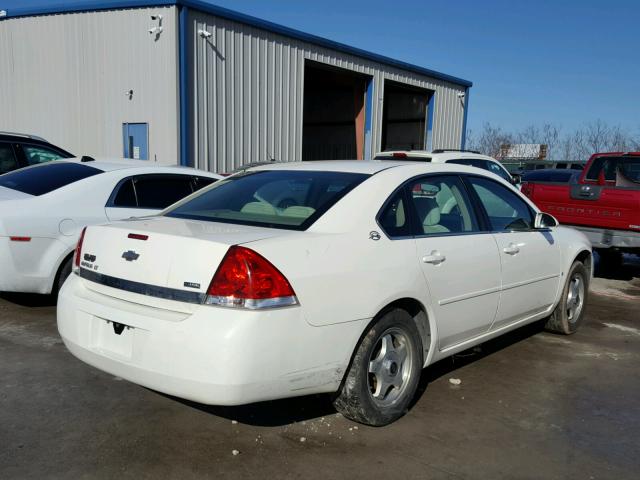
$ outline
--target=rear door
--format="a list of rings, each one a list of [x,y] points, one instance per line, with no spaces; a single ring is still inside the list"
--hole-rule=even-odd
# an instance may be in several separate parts
[[[164,174],[147,174],[128,178],[121,181],[115,188],[106,206],[107,217],[112,221],[126,219],[134,217],[142,217],[156,214],[172,204],[193,193],[194,189],[192,176],[188,175]]]
[[[12,144],[8,142],[0,142],[0,175],[14,170],[21,167],[19,163]]]
[[[417,257],[432,297],[438,332],[439,348],[443,350],[487,332],[495,318],[498,305],[500,281],[500,261],[495,241],[491,233],[483,231],[461,178],[456,175],[429,175],[413,181],[408,186],[409,205],[417,251]]]
[[[490,226],[499,251],[502,274],[500,302],[497,317],[491,329],[496,329],[544,311],[554,303],[560,279],[561,269],[561,262],[559,246],[551,230],[533,230],[535,213],[519,195],[497,181],[485,177],[467,176],[466,180],[470,186],[469,190],[484,210],[485,220]]]

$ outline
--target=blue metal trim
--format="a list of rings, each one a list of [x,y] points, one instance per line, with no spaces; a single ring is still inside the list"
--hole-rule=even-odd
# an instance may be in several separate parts
[[[27,7],[19,7],[13,8],[11,2],[4,1],[3,7],[7,12],[7,18],[13,18],[21,16],[124,8],[131,8],[172,5],[188,7],[223,18],[235,21],[303,41],[391,66],[470,88],[473,82],[446,74],[347,45],[314,35],[214,5],[205,0],[86,0],[70,3],[61,1],[52,3],[42,0],[42,6],[34,5]]]
[[[461,145],[460,149],[465,149],[466,144],[467,126],[467,122],[468,112],[469,100],[470,90],[468,87],[465,89],[464,104],[463,123],[462,128]]]
[[[365,103],[365,111],[364,156],[364,160],[371,160],[373,156],[372,153],[373,149],[372,140],[372,131],[373,109],[373,101],[374,79],[372,76],[367,84]]]
[[[433,151],[433,119],[435,104],[435,100],[436,92],[434,91],[431,95],[428,104],[427,108],[426,133],[426,150]]]
[[[188,14],[189,8],[180,5],[179,10],[178,43],[179,65],[179,133],[180,165],[185,166],[193,165],[193,160],[190,155],[191,148],[189,105],[190,105],[188,79],[189,79],[187,50]]]

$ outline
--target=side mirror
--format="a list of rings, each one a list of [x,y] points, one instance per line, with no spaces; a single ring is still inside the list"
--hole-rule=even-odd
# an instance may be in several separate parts
[[[520,174],[511,174],[511,183],[516,186],[522,182],[522,178]]]
[[[534,225],[534,229],[545,229],[555,227],[559,225],[559,223],[556,218],[549,214],[541,212],[536,214]]]

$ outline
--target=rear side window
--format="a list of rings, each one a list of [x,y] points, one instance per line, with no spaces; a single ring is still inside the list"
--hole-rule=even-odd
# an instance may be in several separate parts
[[[137,201],[132,179],[128,179],[120,185],[116,194],[113,200],[113,207],[130,208],[137,208]]]
[[[137,195],[138,208],[155,209],[161,210],[193,193],[190,176],[182,175],[150,175],[137,177],[134,181],[136,195]]]
[[[534,215],[532,210],[524,200],[511,190],[496,182],[488,179],[477,177],[468,177],[470,182],[486,212],[492,228],[495,231],[528,230],[533,228],[534,220]]]
[[[82,164],[63,162],[53,162],[38,166],[17,170],[4,175],[0,177],[0,186],[8,188],[32,195],[37,196],[43,195],[73,183],[98,174],[102,173],[102,170]]]
[[[24,154],[29,165],[34,165],[64,158],[66,158],[65,156],[48,148],[39,146],[32,145],[28,145],[24,144],[22,147]]]
[[[404,189],[401,189],[390,198],[381,211],[378,217],[378,221],[381,227],[390,238],[397,237],[412,236],[408,213],[405,203]]]
[[[251,171],[218,181],[214,186],[188,202],[174,208],[167,212],[167,216],[228,223],[298,230],[306,229],[353,188],[366,179],[369,175],[343,172],[307,171],[278,170]]]
[[[12,145],[7,143],[0,143],[0,175],[14,170],[18,168],[18,164],[14,154]]]

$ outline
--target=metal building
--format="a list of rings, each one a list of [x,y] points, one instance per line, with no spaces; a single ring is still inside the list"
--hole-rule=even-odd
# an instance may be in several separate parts
[[[338,43],[215,6],[204,0],[79,0],[56,3],[45,0],[22,7],[18,0],[0,0],[0,130],[21,131],[38,134],[78,155],[119,156],[153,160],[165,164],[179,163],[224,172],[245,163],[273,159],[283,161],[352,158],[369,159],[377,151],[391,149],[463,148],[471,82]]]

